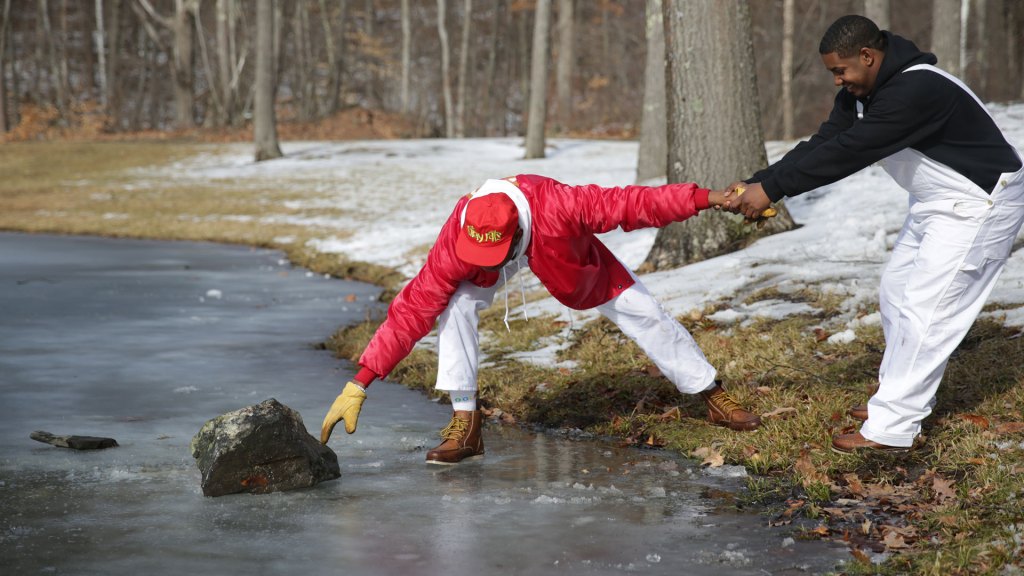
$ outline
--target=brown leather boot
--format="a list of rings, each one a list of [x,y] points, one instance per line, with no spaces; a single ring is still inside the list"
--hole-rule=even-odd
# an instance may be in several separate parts
[[[834,436],[832,440],[831,447],[833,452],[845,454],[851,454],[861,452],[876,452],[905,453],[915,449],[912,447],[901,447],[885,445],[867,439],[862,436],[860,432],[844,434]]]
[[[847,412],[849,416],[853,418],[858,420],[865,421],[868,419],[868,408],[867,404],[861,404],[849,408]]]
[[[761,422],[760,417],[745,409],[730,395],[725,391],[720,382],[716,380],[715,387],[699,393],[704,400],[708,408],[708,419],[711,423],[729,428],[738,431],[749,431],[758,428]]]
[[[482,419],[480,410],[473,411],[455,411],[451,421],[441,432],[441,437],[445,439],[440,445],[428,451],[426,455],[426,462],[432,464],[450,465],[455,464],[467,458],[484,455],[484,448],[481,431]]]

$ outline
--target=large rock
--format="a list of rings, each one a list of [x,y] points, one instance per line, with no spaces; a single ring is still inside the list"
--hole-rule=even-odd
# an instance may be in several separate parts
[[[222,415],[208,421],[192,439],[191,451],[202,474],[202,489],[205,496],[219,496],[238,492],[265,493],[308,487],[341,476],[336,454],[308,433],[299,414],[275,399],[269,399],[259,404]]]

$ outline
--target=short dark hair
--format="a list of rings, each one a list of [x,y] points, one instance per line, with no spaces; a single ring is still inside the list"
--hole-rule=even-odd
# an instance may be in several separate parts
[[[861,48],[866,47],[885,52],[887,40],[874,22],[865,17],[857,15],[846,15],[836,20],[827,30],[821,40],[819,47],[819,54],[837,53],[839,57],[846,58],[856,54]]]

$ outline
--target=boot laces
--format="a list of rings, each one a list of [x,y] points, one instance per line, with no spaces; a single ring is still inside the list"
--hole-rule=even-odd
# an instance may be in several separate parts
[[[456,417],[453,417],[450,423],[441,431],[440,435],[443,439],[450,440],[461,440],[465,436],[469,426],[469,422]]]
[[[710,401],[727,415],[731,414],[734,410],[743,410],[743,408],[728,392],[723,389],[717,393],[709,396]]]

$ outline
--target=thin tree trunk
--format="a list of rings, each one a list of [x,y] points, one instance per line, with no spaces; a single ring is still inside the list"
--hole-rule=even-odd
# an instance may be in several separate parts
[[[322,27],[325,40],[325,46],[328,63],[328,71],[327,94],[323,107],[326,115],[333,115],[338,109],[338,91],[340,86],[339,79],[339,69],[337,61],[337,53],[334,40],[335,34],[330,23],[329,11],[325,0],[319,0]]]
[[[256,162],[277,158],[282,156],[278,141],[274,104],[276,88],[274,69],[275,62],[274,53],[274,15],[272,0],[256,0],[257,18],[255,99],[254,110],[254,124],[255,158]]]
[[[795,20],[795,0],[783,0],[783,34],[781,68],[780,74],[782,87],[781,102],[783,125],[783,138],[790,141],[794,136],[793,97],[792,92],[793,76],[794,72],[793,63]]]
[[[480,108],[482,120],[482,131],[485,136],[491,135],[490,128],[490,120],[493,116],[492,107],[494,100],[493,95],[497,79],[497,60],[496,55],[498,47],[498,37],[502,30],[502,16],[505,10],[505,0],[496,0],[494,7],[494,15],[492,31],[485,70],[484,79],[481,88],[483,104]]]
[[[103,0],[95,0],[94,4],[95,14],[96,28],[94,32],[94,40],[97,54],[98,66],[99,101],[102,108],[106,111],[107,103],[106,51],[106,35],[104,21],[104,7]]]
[[[450,80],[449,46],[446,25],[446,0],[437,0],[437,25],[439,37],[441,54],[441,81],[443,94],[444,112],[445,138],[452,138],[454,134],[453,113],[452,95],[451,91]]]
[[[719,0],[704,2],[685,0],[664,0],[665,33],[667,64],[669,167],[668,181],[673,182],[692,181],[706,187],[721,188],[766,166],[766,159],[760,122],[750,19],[746,0]],[[705,211],[701,216],[661,228],[645,264],[658,270],[713,257],[739,247],[751,229],[737,225],[739,217],[721,212]],[[783,209],[764,231],[792,227],[792,221]]]
[[[470,40],[472,12],[472,0],[464,0],[464,15],[459,60],[458,85],[457,86],[455,120],[455,136],[459,138],[465,137],[465,104]]]
[[[665,177],[667,173],[668,152],[667,147],[665,74],[665,45],[662,0],[646,0],[646,39],[647,49],[644,82],[644,95],[638,156],[637,177],[638,182]]]
[[[573,0],[558,0],[557,8],[558,16],[556,31],[557,47],[557,54],[555,80],[555,115],[560,129],[566,129],[571,125],[572,107],[572,79],[575,59],[574,50],[575,39],[574,32],[574,13]]]
[[[958,56],[960,75],[965,77],[970,63],[967,48],[968,33],[970,22],[970,0],[960,0],[960,32],[958,38],[959,42],[958,49]]]
[[[400,87],[401,109],[402,113],[408,114],[410,105],[409,91],[411,46],[411,23],[409,5],[409,0],[401,0],[401,28],[402,34],[401,57],[401,82]]]
[[[951,74],[959,76],[960,72],[960,40],[961,28],[960,23],[961,17],[960,4],[961,0],[934,0],[932,7],[932,33],[931,50],[938,59],[937,66]]]
[[[977,84],[979,96],[984,100],[992,99],[987,90],[988,86],[988,52],[989,50],[988,41],[990,33],[988,29],[987,8],[987,0],[975,0],[976,4],[977,40],[977,44],[974,61],[976,63],[977,77],[978,79]]]
[[[8,32],[10,29],[10,6],[11,0],[4,0],[2,15],[2,20],[0,20],[0,136],[9,131],[11,127],[10,118],[8,114],[7,98],[6,65],[8,60],[7,41]]]
[[[110,17],[108,21],[108,28],[106,44],[106,69],[105,73],[107,92],[105,96],[108,116],[113,126],[121,126],[121,110],[120,61],[121,23],[121,0],[110,0]]]
[[[890,0],[865,0],[864,4],[865,16],[870,19],[882,30],[888,30],[890,27]]]
[[[547,80],[548,40],[550,21],[550,0],[537,0],[531,56],[530,92],[525,159],[545,158],[545,136]]]
[[[223,103],[216,124],[222,126],[231,125],[234,103],[234,96],[232,92],[232,73],[233,65],[231,24],[234,19],[233,0],[217,0],[215,8],[216,22],[215,34],[217,50],[218,83],[210,79],[211,91],[216,91],[220,93],[219,101]]]

